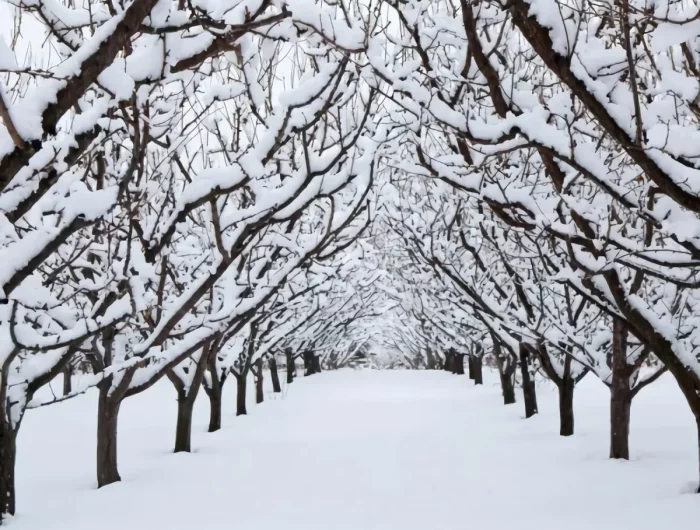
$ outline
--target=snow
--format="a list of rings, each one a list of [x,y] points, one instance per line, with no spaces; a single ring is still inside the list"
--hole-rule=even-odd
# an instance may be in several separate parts
[[[7,44],[3,35],[0,32],[0,70],[11,71],[17,69],[17,63],[16,58],[14,53]]]
[[[208,401],[201,391],[194,411],[193,454],[171,454],[176,416],[175,391],[167,380],[122,405],[119,429],[119,458],[123,483],[95,490],[94,467],[96,392],[28,413],[19,434],[17,472],[19,513],[9,524],[15,530],[169,529],[308,530],[518,529],[556,530],[692,528],[700,517],[700,496],[688,494],[696,484],[695,424],[674,381],[667,375],[639,394],[632,407],[631,462],[608,460],[608,391],[595,377],[585,378],[575,392],[576,435],[570,438],[558,437],[557,394],[546,382],[537,386],[541,415],[524,421],[522,403],[503,407],[495,373],[485,372],[485,386],[476,388],[467,377],[427,371],[340,371],[302,378],[258,407],[250,397],[247,417],[234,417],[235,381],[225,386],[223,430],[207,434]]]
[[[652,49],[656,52],[660,52],[669,47],[675,45],[694,39],[700,31],[700,19],[683,24],[671,23],[661,23],[655,32],[652,42]]]

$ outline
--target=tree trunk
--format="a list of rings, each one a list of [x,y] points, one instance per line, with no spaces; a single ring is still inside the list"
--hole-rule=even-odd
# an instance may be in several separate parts
[[[445,353],[445,357],[443,369],[449,372],[453,372],[452,364],[452,355],[449,353]]]
[[[626,360],[626,331],[623,324],[614,318],[613,325],[612,368],[612,383],[610,387],[611,394],[610,411],[610,458],[629,460],[629,444],[630,418],[632,395],[630,384],[630,368]]]
[[[3,499],[0,509],[0,523],[6,514],[14,515],[15,511],[15,481],[14,476],[15,472],[16,450],[16,432],[5,418],[4,413],[0,423],[0,499]]]
[[[286,362],[286,380],[287,384],[291,384],[294,379],[294,373],[295,365],[293,356],[291,352],[285,352]]]
[[[237,389],[237,410],[236,415],[247,415],[246,404],[246,395],[247,377],[247,373],[240,375],[236,375]]]
[[[268,366],[269,366],[272,384],[274,393],[280,393],[281,389],[278,371],[277,364],[275,357],[271,356],[268,362]]]
[[[72,369],[70,363],[67,363],[63,371],[63,396],[69,395],[72,391]]]
[[[215,356],[211,354],[209,362],[210,386],[205,385],[204,387],[210,403],[210,416],[208,432],[213,432],[217,431],[221,428],[222,414],[222,401],[223,387],[226,380],[226,375],[222,375],[220,379],[218,378]]]
[[[263,364],[262,357],[255,362],[256,369],[254,373],[255,382],[256,398],[256,404],[261,404],[264,400],[264,390],[263,385],[264,381],[263,370]]]
[[[313,364],[311,358],[311,352],[307,351],[302,354],[304,366],[304,375],[305,377],[309,376],[313,374]]]
[[[209,421],[208,432],[214,432],[221,429],[222,413],[222,399],[223,387],[227,377],[225,373],[219,374],[219,370],[217,367],[217,359],[218,347],[215,347],[210,344],[208,350],[206,364],[206,368],[209,373],[209,385],[206,384],[207,380],[202,374],[202,382],[205,391],[209,399],[210,407],[210,417]]]
[[[483,362],[481,357],[474,357],[472,361],[473,372],[474,376],[473,378],[476,385],[483,385]]]
[[[468,371],[468,375],[470,380],[474,380],[476,379],[475,368],[475,362],[476,358],[471,355],[468,355],[467,357]]]
[[[575,385],[575,381],[570,377],[564,377],[558,386],[559,400],[560,426],[560,436],[570,436],[574,434],[574,419],[573,402]]]
[[[432,351],[428,347],[426,350],[426,368],[429,370],[435,370],[439,369],[439,364],[438,360]]]
[[[464,358],[465,356],[461,354],[458,354],[454,356],[454,367],[455,373],[459,375],[463,375],[465,374],[464,365]]]
[[[213,432],[218,431],[221,427],[222,404],[221,395],[222,388],[218,384],[215,388],[207,389],[207,393],[210,403],[210,417],[208,429],[208,432]]]
[[[500,353],[500,347],[494,349],[494,355],[498,369],[504,402],[504,405],[514,404],[516,401],[513,381],[514,367],[512,361],[508,359],[503,359]]]
[[[195,367],[193,376],[191,381],[189,387],[173,373],[169,371],[168,376],[174,384],[177,391],[178,413],[176,427],[176,436],[174,452],[191,452],[191,433],[193,409],[198,394],[204,377],[204,373],[210,360],[210,344],[207,344],[202,351]]]
[[[321,366],[320,359],[319,355],[314,353],[311,360],[312,364],[313,372],[315,374],[321,373]]]
[[[700,416],[696,416],[696,420],[698,435],[698,462],[699,470],[698,468],[699,473],[698,475],[700,478]],[[700,494],[700,482],[699,480],[698,487],[696,493]]]
[[[630,423],[631,401],[628,394],[623,394],[612,391],[611,396],[610,418],[611,424],[610,437],[610,458],[629,460],[629,439]]]
[[[176,431],[176,436],[174,452],[191,452],[191,431],[193,411],[195,400],[191,397],[192,391],[190,391],[188,396],[188,392],[178,392],[178,400],[177,398],[178,407]]]
[[[98,403],[97,442],[97,476],[98,488],[117,482],[121,480],[118,470],[117,461],[117,435],[118,415],[121,402],[121,396],[109,395],[111,387],[111,378],[100,384]]]
[[[538,413],[537,404],[535,382],[530,373],[530,357],[529,350],[525,347],[521,345],[520,350],[520,362],[522,381],[522,385],[525,408],[525,413],[527,419]]]
[[[501,373],[501,383],[504,401],[504,405],[507,405],[516,403],[515,392],[513,383],[512,376],[505,373]]]

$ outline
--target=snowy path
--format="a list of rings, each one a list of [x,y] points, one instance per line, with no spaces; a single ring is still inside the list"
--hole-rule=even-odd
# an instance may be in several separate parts
[[[636,459],[628,463],[607,461],[607,391],[594,379],[585,380],[576,398],[577,436],[566,440],[557,437],[556,396],[548,386],[539,387],[541,416],[523,421],[521,404],[503,408],[492,374],[483,388],[473,388],[466,378],[438,372],[328,372],[294,384],[283,399],[267,401],[244,418],[232,417],[233,383],[226,391],[225,429],[216,434],[205,434],[207,399],[199,399],[193,440],[194,454],[169,454],[174,431],[175,395],[167,382],[124,405],[120,425],[120,465],[124,482],[98,491],[93,488],[94,394],[60,405],[62,414],[31,411],[21,432],[18,477],[19,515],[10,525],[19,530],[124,530],[347,530],[457,530],[465,529],[610,530],[695,527],[700,519],[700,496],[685,494],[695,477],[693,421],[672,381],[666,378],[640,395],[633,408],[632,449]]]

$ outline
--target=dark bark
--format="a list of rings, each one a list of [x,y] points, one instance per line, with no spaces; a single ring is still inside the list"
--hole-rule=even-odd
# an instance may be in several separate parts
[[[303,353],[304,366],[305,370],[305,376],[313,375],[321,372],[320,362],[320,358],[312,350],[308,350]]]
[[[483,385],[483,361],[481,357],[474,357],[471,362],[472,363],[474,378],[475,385]]]
[[[118,416],[121,403],[125,397],[137,368],[133,367],[124,371],[117,385],[113,386],[113,376],[108,376],[97,385],[99,391],[98,400],[97,438],[96,457],[96,469],[98,488],[100,488],[121,480],[118,470],[117,458],[118,454],[117,443]],[[105,365],[101,369],[111,365],[112,342],[114,337],[113,330],[109,329],[103,332],[102,337],[105,350]]]
[[[209,384],[204,386],[207,395],[210,403],[210,416],[208,432],[213,432],[217,431],[221,428],[222,410],[222,399],[223,387],[227,377],[225,373],[219,376],[216,364],[216,350],[212,349],[210,352],[207,363],[207,369],[209,372]]]
[[[63,371],[63,396],[69,395],[72,391],[72,368],[70,364],[71,363],[67,363]]]
[[[111,378],[104,381],[99,388],[97,434],[97,475],[98,489],[121,480],[118,470],[117,459],[117,436],[118,416],[121,403],[121,397],[116,391],[111,393]]]
[[[191,452],[191,429],[194,404],[195,400],[190,398],[186,393],[179,392],[177,402],[178,405],[176,431],[176,436],[174,452]]]
[[[454,364],[454,373],[458,375],[465,375],[464,364],[464,360],[465,354],[455,354],[453,362]]]
[[[304,365],[304,375],[305,377],[313,374],[313,369],[311,359],[312,352],[308,351],[305,351],[302,355],[302,357]]]
[[[273,393],[281,393],[281,388],[278,371],[276,359],[275,359],[274,355],[269,358],[268,364],[270,372],[273,389]]]
[[[255,366],[253,370],[255,383],[256,397],[256,404],[261,404],[264,400],[264,390],[263,385],[264,381],[263,370],[263,362],[261,357],[254,364]]]
[[[446,371],[453,373],[453,356],[450,352],[446,352],[445,354],[445,358],[443,368]]]
[[[700,476],[700,416],[696,416],[696,420],[698,435],[698,468],[699,466],[698,472],[699,470],[698,476]],[[700,494],[700,481],[698,484],[698,489],[697,487],[696,493]]]
[[[294,357],[292,353],[291,349],[288,348],[285,352],[286,364],[286,380],[287,384],[291,384],[294,379],[294,374],[295,366]]]
[[[499,343],[494,339],[494,355],[499,373],[500,380],[504,402],[504,405],[514,404],[516,402],[513,379],[513,376],[515,372],[515,364],[510,355],[503,355],[502,349]]]
[[[525,409],[525,415],[527,419],[538,413],[537,404],[535,382],[530,373],[530,366],[531,362],[529,349],[522,344],[520,347],[520,362],[522,381],[522,385]]]
[[[575,386],[585,375],[588,371],[584,370],[578,377],[574,378],[572,374],[572,361],[571,357],[567,355],[564,360],[563,367],[563,374],[561,374],[555,369],[546,346],[542,343],[538,347],[536,351],[540,361],[540,365],[548,377],[554,382],[557,387],[559,396],[560,430],[560,436],[570,436],[574,434],[574,419],[573,402]]]
[[[467,357],[468,371],[468,375],[470,380],[474,380],[476,379],[475,368],[475,357],[471,355],[468,355]]]
[[[504,401],[504,405],[507,405],[516,403],[515,393],[512,376],[502,371],[500,374],[500,379],[502,388],[502,392]]]
[[[321,373],[321,366],[320,359],[319,355],[314,353],[313,355],[312,353],[312,361],[313,373],[316,374]]]
[[[629,442],[631,401],[629,393],[611,388],[610,421],[611,421],[610,436],[610,458],[629,460]]]
[[[0,499],[3,499],[0,508],[0,523],[6,514],[14,515],[15,511],[15,480],[14,476],[15,472],[16,450],[16,432],[4,415],[0,421]]]
[[[247,415],[246,404],[246,396],[247,376],[247,372],[243,372],[245,373],[238,375],[237,373],[235,376],[237,384],[237,408],[236,415]]]
[[[560,436],[570,436],[574,434],[574,416],[573,405],[575,382],[570,376],[563,378],[557,386],[559,395],[560,429]]]
[[[177,393],[178,411],[176,429],[176,436],[174,452],[191,452],[191,432],[193,409],[200,388],[204,377],[204,373],[210,360],[210,344],[206,344],[203,348],[199,358],[194,368],[194,374],[188,388],[171,370],[167,375],[176,388]]]
[[[610,388],[611,393],[610,412],[610,458],[629,460],[629,440],[632,391],[630,384],[631,369],[626,360],[626,341],[627,333],[622,322],[616,319],[613,323],[612,368],[612,382]]]
[[[439,361],[434,354],[432,350],[428,348],[426,351],[426,368],[429,370],[436,370],[440,369]]]
[[[222,407],[221,392],[221,388],[220,386],[217,392],[212,389],[207,389],[207,394],[210,404],[210,417],[209,421],[208,432],[213,432],[218,431],[221,427]]]

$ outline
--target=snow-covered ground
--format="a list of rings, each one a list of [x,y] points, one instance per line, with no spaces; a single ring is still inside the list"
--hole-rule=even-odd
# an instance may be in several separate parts
[[[15,530],[219,530],[449,530],[453,529],[622,530],[694,528],[700,520],[700,496],[687,493],[695,487],[697,463],[694,422],[672,380],[667,376],[641,393],[632,408],[632,462],[607,460],[607,390],[592,377],[585,379],[576,395],[576,436],[565,440],[558,436],[556,393],[547,384],[539,387],[540,416],[524,421],[521,403],[504,408],[494,375],[489,373],[484,387],[473,387],[467,377],[437,372],[340,371],[298,380],[282,395],[259,406],[249,405],[249,417],[234,418],[234,380],[225,389],[224,429],[216,434],[205,433],[208,415],[206,396],[201,395],[196,408],[192,454],[172,454],[176,407],[174,391],[167,380],[140,396],[125,401],[120,418],[119,458],[123,483],[95,490],[94,461],[96,394],[90,394],[50,408],[30,411],[20,432],[17,478],[19,515],[10,522]]]

